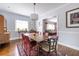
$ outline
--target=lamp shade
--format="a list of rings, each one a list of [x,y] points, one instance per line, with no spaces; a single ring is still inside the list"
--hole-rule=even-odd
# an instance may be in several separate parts
[[[34,13],[32,13],[30,18],[33,20],[38,20],[38,14]]]

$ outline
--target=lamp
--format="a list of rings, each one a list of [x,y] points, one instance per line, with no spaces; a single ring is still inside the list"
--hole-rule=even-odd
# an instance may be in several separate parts
[[[33,3],[34,7],[34,13],[31,14],[30,18],[35,21],[36,20],[38,20],[38,14],[35,13],[35,7],[36,3]]]

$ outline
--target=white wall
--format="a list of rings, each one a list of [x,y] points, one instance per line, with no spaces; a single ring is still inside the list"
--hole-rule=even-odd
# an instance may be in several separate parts
[[[51,17],[56,16],[58,17],[58,30],[59,38],[59,42],[64,44],[73,48],[79,49],[79,28],[66,28],[66,11],[76,8],[78,8],[79,6],[79,4],[77,3],[73,3],[75,4],[66,4],[60,7],[55,9],[56,10],[52,10],[43,15],[42,15],[40,20]]]
[[[15,39],[19,37],[18,33],[15,31],[15,22],[17,19],[20,20],[24,20],[29,22],[29,30],[34,26],[33,23],[28,16],[25,16],[13,13],[5,11],[0,10],[0,15],[2,15],[6,18],[4,19],[7,20],[7,28],[10,33],[10,38],[11,40]]]

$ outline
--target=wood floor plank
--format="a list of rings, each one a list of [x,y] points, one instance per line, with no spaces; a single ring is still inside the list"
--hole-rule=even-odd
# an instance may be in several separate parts
[[[19,42],[15,41],[10,41],[12,42],[0,45],[0,56],[19,56],[18,50],[17,47],[17,43]]]

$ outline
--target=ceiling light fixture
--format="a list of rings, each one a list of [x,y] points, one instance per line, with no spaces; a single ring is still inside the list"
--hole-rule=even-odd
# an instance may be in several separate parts
[[[30,18],[35,21],[38,20],[38,15],[35,11],[35,7],[36,3],[33,3],[34,7],[34,13],[31,14]]]

